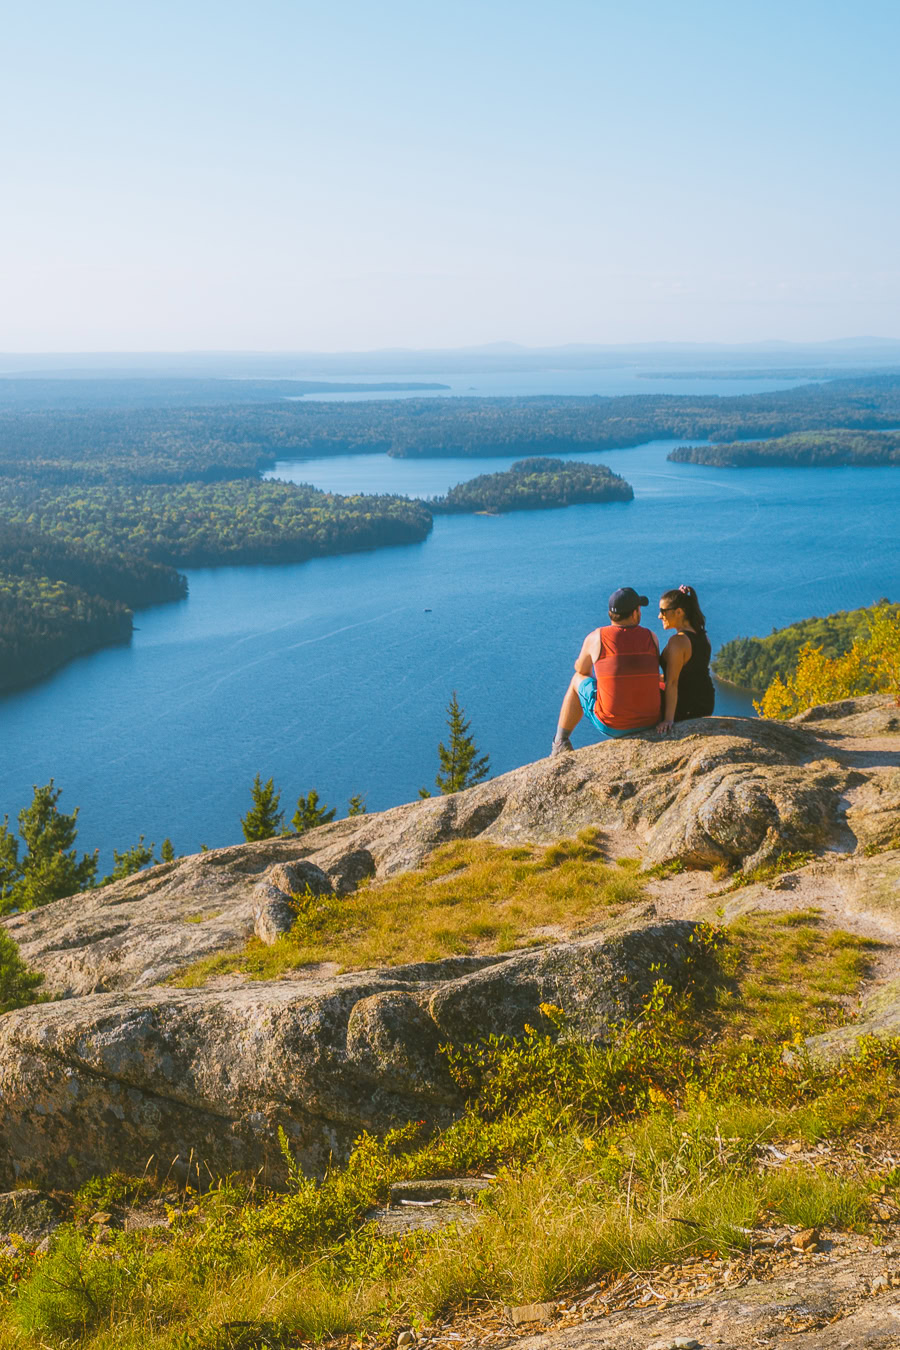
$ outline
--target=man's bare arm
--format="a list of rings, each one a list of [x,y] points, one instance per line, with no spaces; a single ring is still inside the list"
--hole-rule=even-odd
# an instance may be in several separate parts
[[[575,673],[584,676],[591,676],[594,672],[594,664],[596,657],[599,653],[599,637],[596,630],[586,636],[579,654],[575,661],[574,666]]]

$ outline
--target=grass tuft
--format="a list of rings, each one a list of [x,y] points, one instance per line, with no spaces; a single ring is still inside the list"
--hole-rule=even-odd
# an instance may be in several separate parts
[[[720,895],[727,894],[751,885],[771,880],[806,866],[814,857],[814,853],[806,852],[783,852],[770,862],[762,864],[747,871],[737,871],[732,874],[730,883],[715,894]],[[719,880],[719,875],[714,868],[714,878]]]
[[[217,973],[240,972],[255,979],[270,979],[310,965],[333,961],[340,969],[360,969],[434,960],[453,955],[507,951],[548,929],[559,935],[615,915],[644,897],[642,877],[606,861],[599,832],[590,828],[575,838],[550,845],[503,848],[481,841],[459,841],[439,848],[424,867],[385,882],[366,884],[348,896],[297,896],[297,918],[291,930],[269,947],[252,938],[240,953],[216,955],[196,963],[180,974],[176,983],[194,987]]]

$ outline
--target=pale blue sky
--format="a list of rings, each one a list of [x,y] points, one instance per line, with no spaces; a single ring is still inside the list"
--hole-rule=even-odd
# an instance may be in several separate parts
[[[900,336],[898,123],[900,8],[891,0],[630,1],[388,0],[253,0],[156,0],[149,4],[33,0],[6,10],[0,52],[0,350],[361,349],[396,345],[447,346],[507,339],[535,345],[571,342],[812,340],[854,335]]]

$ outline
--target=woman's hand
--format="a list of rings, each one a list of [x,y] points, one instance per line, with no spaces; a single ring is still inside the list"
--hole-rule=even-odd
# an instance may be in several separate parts
[[[660,721],[657,725],[657,732],[662,736],[669,734],[674,729],[674,721],[669,719]]]

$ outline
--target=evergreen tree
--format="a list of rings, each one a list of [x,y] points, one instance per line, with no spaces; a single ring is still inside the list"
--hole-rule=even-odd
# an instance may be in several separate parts
[[[349,799],[348,808],[348,817],[367,814],[367,807],[365,801],[364,796],[360,794],[355,794]]]
[[[440,768],[435,781],[440,793],[446,795],[475,785],[483,780],[489,773],[489,755],[480,756],[474,738],[470,733],[470,725],[458,703],[456,691],[453,691],[447,710],[447,724],[450,732],[449,747],[439,742],[438,751]],[[420,789],[420,797],[431,796],[427,789]]]
[[[252,803],[251,810],[241,820],[244,837],[247,841],[256,841],[273,837],[281,832],[284,818],[283,812],[279,810],[280,792],[275,792],[272,777],[263,785],[257,772],[251,791]]]
[[[7,819],[0,830],[0,908],[26,910],[84,890],[95,884],[98,854],[78,856],[73,847],[77,834],[78,807],[70,815],[60,812],[57,805],[61,792],[51,779],[48,785],[34,788],[33,803],[18,814],[19,833],[26,850],[20,862],[18,843],[9,831]]]
[[[104,877],[101,884],[105,885],[133,874],[139,871],[148,864],[155,864],[153,853],[154,843],[146,847],[142,834],[137,844],[123,853],[114,850],[114,867],[112,873]]]
[[[8,815],[0,826],[0,913],[13,906],[12,895],[14,887],[21,877],[21,870],[18,857],[19,840],[9,828]]]
[[[4,930],[0,928],[0,1015],[38,1001],[39,997],[34,991],[43,983],[44,977],[31,969],[22,961],[17,944]]]
[[[292,819],[291,824],[294,831],[299,834],[323,824],[331,822],[335,817],[337,808],[329,808],[325,805],[319,806],[319,795],[315,790],[311,790],[306,797],[301,794],[298,800],[296,811]]]
[[[171,862],[175,860],[175,853],[171,840],[167,837],[162,842],[160,854],[161,862],[166,863]]]

